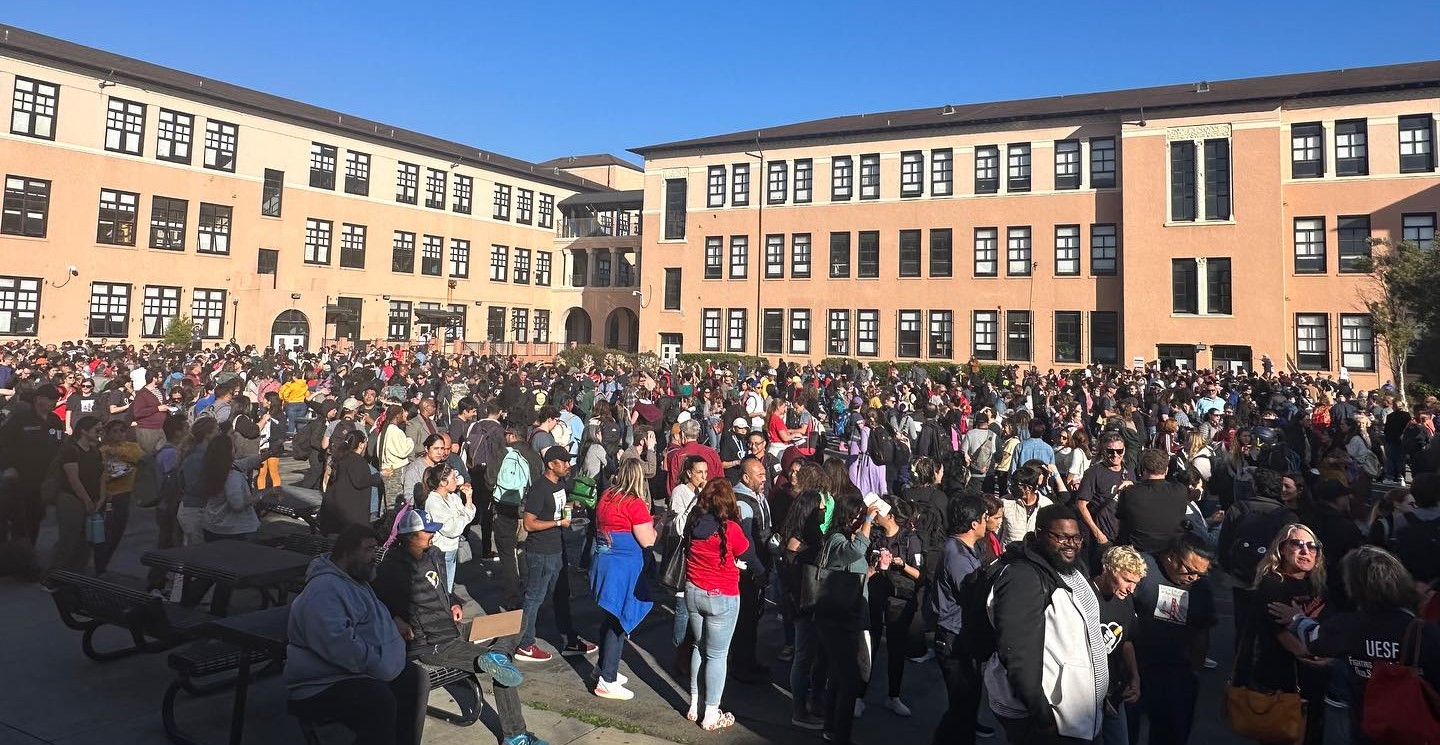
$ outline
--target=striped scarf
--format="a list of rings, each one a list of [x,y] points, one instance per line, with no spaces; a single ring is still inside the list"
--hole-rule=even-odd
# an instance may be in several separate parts
[[[1106,646],[1102,633],[1099,603],[1089,580],[1080,570],[1059,574],[1062,580],[1070,590],[1084,617],[1091,661],[1094,672],[1095,698],[1096,712],[1103,712],[1104,698],[1109,689],[1109,673]]]

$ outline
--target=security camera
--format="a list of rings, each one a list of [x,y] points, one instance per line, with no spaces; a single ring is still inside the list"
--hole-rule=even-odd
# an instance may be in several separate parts
[[[79,275],[79,271],[77,267],[73,265],[67,267],[68,274],[73,277]]]
[[[638,297],[642,295],[642,292],[638,290],[632,290],[631,294],[632,296],[636,296]]]

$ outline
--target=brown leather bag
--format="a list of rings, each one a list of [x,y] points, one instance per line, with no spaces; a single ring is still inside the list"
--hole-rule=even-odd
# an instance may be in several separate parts
[[[1232,672],[1226,689],[1225,718],[1232,730],[1242,737],[1264,743],[1284,743],[1297,745],[1303,741],[1306,729],[1306,702],[1297,691],[1261,691],[1236,682],[1236,667],[1232,664]],[[1237,647],[1236,666],[1241,653],[1253,654],[1255,640],[1247,624],[1246,632],[1242,636],[1242,643]],[[1298,662],[1296,665],[1298,681]]]

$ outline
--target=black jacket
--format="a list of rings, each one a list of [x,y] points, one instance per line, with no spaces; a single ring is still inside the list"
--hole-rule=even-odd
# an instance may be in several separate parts
[[[318,514],[318,521],[321,531],[327,534],[338,533],[346,527],[352,525],[369,525],[371,521],[370,515],[371,489],[383,486],[383,477],[377,473],[371,473],[369,465],[363,456],[351,454],[331,464],[332,471]],[[382,497],[382,506],[387,502],[394,503],[394,495],[386,495],[387,499]]]
[[[1004,667],[1013,694],[1040,726],[1051,730],[1056,726],[1053,709],[1042,685],[1046,635],[1045,613],[1056,589],[1066,587],[1059,575],[1035,545],[1033,534],[1024,541],[1010,545],[1001,559],[1007,564],[993,581],[992,623],[995,630],[996,651]]]
[[[451,641],[459,636],[459,629],[451,614],[450,606],[461,604],[459,598],[445,590],[447,579],[443,552],[431,546],[418,559],[403,545],[403,537],[388,552],[378,568],[373,588],[377,596],[393,616],[405,620],[414,630],[415,638],[406,644],[410,657],[431,651],[437,645]]]

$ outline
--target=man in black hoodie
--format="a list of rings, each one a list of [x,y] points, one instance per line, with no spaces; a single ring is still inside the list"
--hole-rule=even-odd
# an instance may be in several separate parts
[[[1222,568],[1236,579],[1232,592],[1237,638],[1243,631],[1242,626],[1250,616],[1256,568],[1275,535],[1284,525],[1300,522],[1298,515],[1281,500],[1283,476],[1279,472],[1266,468],[1257,468],[1253,475],[1254,495],[1249,499],[1239,501],[1227,510],[1218,537],[1217,557]]]

